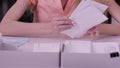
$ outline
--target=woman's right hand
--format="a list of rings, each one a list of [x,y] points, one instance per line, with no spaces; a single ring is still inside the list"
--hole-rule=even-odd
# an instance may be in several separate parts
[[[48,22],[46,27],[50,32],[51,33],[60,33],[62,31],[69,29],[73,26],[72,21],[68,18],[63,16],[61,17],[57,17],[53,18],[51,22],[49,24]]]

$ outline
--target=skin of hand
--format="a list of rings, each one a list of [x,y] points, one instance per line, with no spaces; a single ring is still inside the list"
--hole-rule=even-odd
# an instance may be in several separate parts
[[[97,26],[94,27],[88,30],[86,34],[83,36],[92,36],[90,37],[97,36],[95,37],[99,36],[99,32]]]
[[[62,31],[69,29],[73,26],[72,21],[68,18],[64,16],[59,16],[61,17],[54,17],[50,23],[47,23],[48,25],[45,29],[47,28],[49,30],[53,33],[60,33]]]

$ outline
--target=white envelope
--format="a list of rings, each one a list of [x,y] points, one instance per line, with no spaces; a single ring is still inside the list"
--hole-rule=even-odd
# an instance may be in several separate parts
[[[91,53],[91,41],[87,41],[73,40],[69,40],[65,42],[64,52],[71,53]]]
[[[78,13],[79,12],[83,10],[92,5],[97,8],[97,9],[103,13],[104,11],[105,13],[105,10],[109,7],[105,5],[94,1],[92,0],[82,0],[81,2],[73,12],[70,17],[71,20],[71,17],[75,17]]]
[[[35,52],[54,52],[59,53],[61,49],[61,43],[56,43],[58,42],[54,43],[34,43],[33,47],[34,45],[33,50]]]
[[[98,9],[91,5],[92,6],[90,6],[85,9],[81,11],[80,12],[79,9],[77,9],[75,10],[79,10],[74,14],[76,15],[71,15],[71,17],[70,18],[75,22],[77,23],[70,29],[66,30],[62,32],[61,33],[65,34],[71,37],[71,38],[80,37],[82,36],[91,28],[107,20],[108,18],[99,11]]]
[[[97,9],[103,13],[105,12],[108,7],[107,5],[102,4],[98,2],[92,1],[93,0],[89,1],[91,5],[95,6]]]
[[[93,46],[93,52],[96,53],[106,53],[119,52],[120,50],[119,46],[120,44],[116,42],[94,42],[92,48]]]

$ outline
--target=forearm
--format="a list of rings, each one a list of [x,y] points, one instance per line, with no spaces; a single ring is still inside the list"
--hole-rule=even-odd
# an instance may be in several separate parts
[[[113,17],[120,23],[120,6],[114,1],[116,0],[109,0],[106,2],[106,6],[107,4],[109,6],[108,10],[109,12],[112,16]]]
[[[44,34],[48,34],[51,32],[49,30],[44,28],[47,24],[37,23],[29,23],[15,22],[11,22],[7,23],[1,23],[0,26],[0,31],[3,35],[12,36],[39,36]]]
[[[120,24],[100,24],[98,27],[98,32],[99,30],[100,34],[113,35],[120,35]]]

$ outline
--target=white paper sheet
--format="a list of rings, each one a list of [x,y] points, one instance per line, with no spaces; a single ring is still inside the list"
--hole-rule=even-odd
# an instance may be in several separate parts
[[[70,19],[74,21],[75,22],[74,26],[70,29],[60,32],[64,34],[65,34],[72,38],[79,37],[83,36],[89,29],[107,20],[108,18],[103,14],[103,10],[104,12],[107,8],[107,6],[101,4],[93,1],[85,1],[83,0],[73,12],[70,17]]]
[[[95,42],[97,43],[93,43],[93,52],[96,53],[108,53],[119,52],[120,50],[119,46],[120,44],[116,42]]]
[[[87,1],[91,3],[90,4],[96,7],[97,9],[103,13],[105,12],[108,7],[108,6],[94,1]]]
[[[99,11],[103,13],[104,11],[105,13],[105,10],[109,7],[105,5],[91,0],[82,0],[81,2],[73,12],[74,13],[72,13],[70,18],[76,16],[78,13],[79,12],[83,10],[92,5],[93,6],[99,10]]]
[[[80,12],[75,12],[78,14],[76,15],[71,16],[71,19],[77,23],[70,29],[63,31],[62,33],[67,35],[71,37],[72,38],[83,36],[89,29],[105,21],[106,19],[107,21],[107,17],[103,15],[100,11],[93,6],[90,6],[88,7],[82,11]]]

